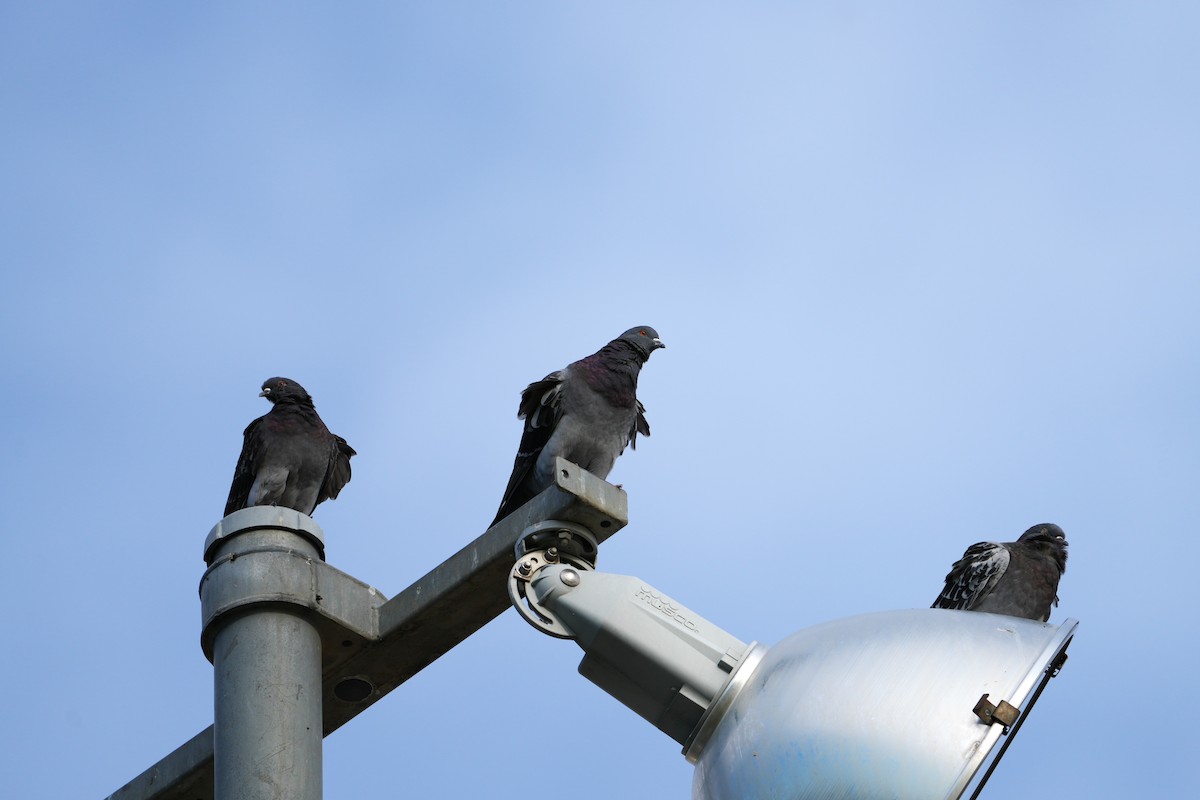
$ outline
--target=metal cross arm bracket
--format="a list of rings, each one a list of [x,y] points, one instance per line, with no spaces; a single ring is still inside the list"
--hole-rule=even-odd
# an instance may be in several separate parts
[[[379,638],[379,609],[388,599],[376,589],[323,562],[323,535],[311,518],[290,509],[262,506],[247,508],[230,515],[215,526],[206,541],[205,558],[210,565],[200,581],[202,620],[201,646],[208,660],[213,661],[213,643],[220,620],[247,612],[251,606],[266,605],[306,615],[322,637],[322,665],[325,670],[346,659],[354,647]]]
[[[210,565],[201,582],[202,647],[213,663],[217,722],[186,742],[110,796],[110,800],[205,800],[223,780],[244,787],[257,770],[294,781],[278,790],[290,800],[306,799],[299,787],[320,787],[320,738],[345,724],[488,623],[511,605],[505,587],[517,543],[546,519],[585,530],[599,544],[627,524],[627,497],[623,491],[560,458],[554,484],[469,543],[390,600],[370,586],[326,564],[322,531],[310,517],[281,507],[253,507],[230,514],[215,527],[205,543],[205,561]],[[285,740],[292,760],[310,770],[282,770],[270,760]],[[268,694],[286,684],[293,689],[276,704]],[[225,767],[240,759],[246,763],[240,778]],[[259,796],[226,787],[218,796]],[[538,541],[551,546],[562,542],[553,531]],[[270,672],[269,681],[253,678]]]
[[[295,800],[320,800],[322,771],[323,697],[326,667],[343,663],[354,646],[379,639],[379,610],[385,599],[376,590],[323,563],[323,536],[311,518],[289,509],[253,506],[231,514],[214,527],[206,542],[205,557],[210,566],[199,583],[203,618],[202,647],[214,666],[215,721],[214,725],[215,797],[265,798],[274,793]],[[351,696],[361,699],[371,692],[360,679],[351,683]]]
[[[574,638],[586,654],[578,669],[581,674],[687,748],[700,733],[707,713],[727,688],[736,684],[732,679],[739,667],[760,657],[763,648],[743,642],[635,577],[597,572],[562,555],[556,560],[547,560],[543,554],[531,553],[514,567],[514,575],[527,570],[526,602],[531,608],[523,609],[517,596],[512,597],[525,618],[541,630],[561,638]]]

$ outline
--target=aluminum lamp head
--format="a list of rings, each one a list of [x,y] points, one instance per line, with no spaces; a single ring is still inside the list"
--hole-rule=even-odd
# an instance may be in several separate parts
[[[768,650],[711,727],[711,733],[685,753],[696,764],[692,800],[731,800],[745,798],[848,800],[958,799],[984,776],[983,767],[1005,731],[1004,724],[984,722],[973,710],[984,693],[997,705],[1003,700],[1025,713],[1030,696],[1066,647],[1078,623],[1071,619],[1060,626],[1000,615],[936,609],[879,612],[806,628]]]

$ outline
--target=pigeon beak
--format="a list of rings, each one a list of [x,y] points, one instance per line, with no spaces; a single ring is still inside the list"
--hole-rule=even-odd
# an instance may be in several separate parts
[[[264,398],[269,396],[270,391],[269,389],[265,389],[260,392],[258,396],[260,397],[264,397]]]
[[[665,349],[666,345],[658,338],[654,338],[652,341],[653,349]]]

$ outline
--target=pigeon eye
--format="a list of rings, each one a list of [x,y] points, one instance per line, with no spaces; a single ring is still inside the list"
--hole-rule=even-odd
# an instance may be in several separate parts
[[[640,332],[639,330],[639,335],[640,335],[644,336],[647,335],[645,330],[641,330]]]

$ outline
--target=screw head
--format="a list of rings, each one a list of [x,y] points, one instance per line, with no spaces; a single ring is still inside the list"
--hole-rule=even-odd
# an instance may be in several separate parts
[[[578,586],[580,582],[580,576],[574,569],[564,569],[560,574],[560,580],[566,585],[572,587]]]

